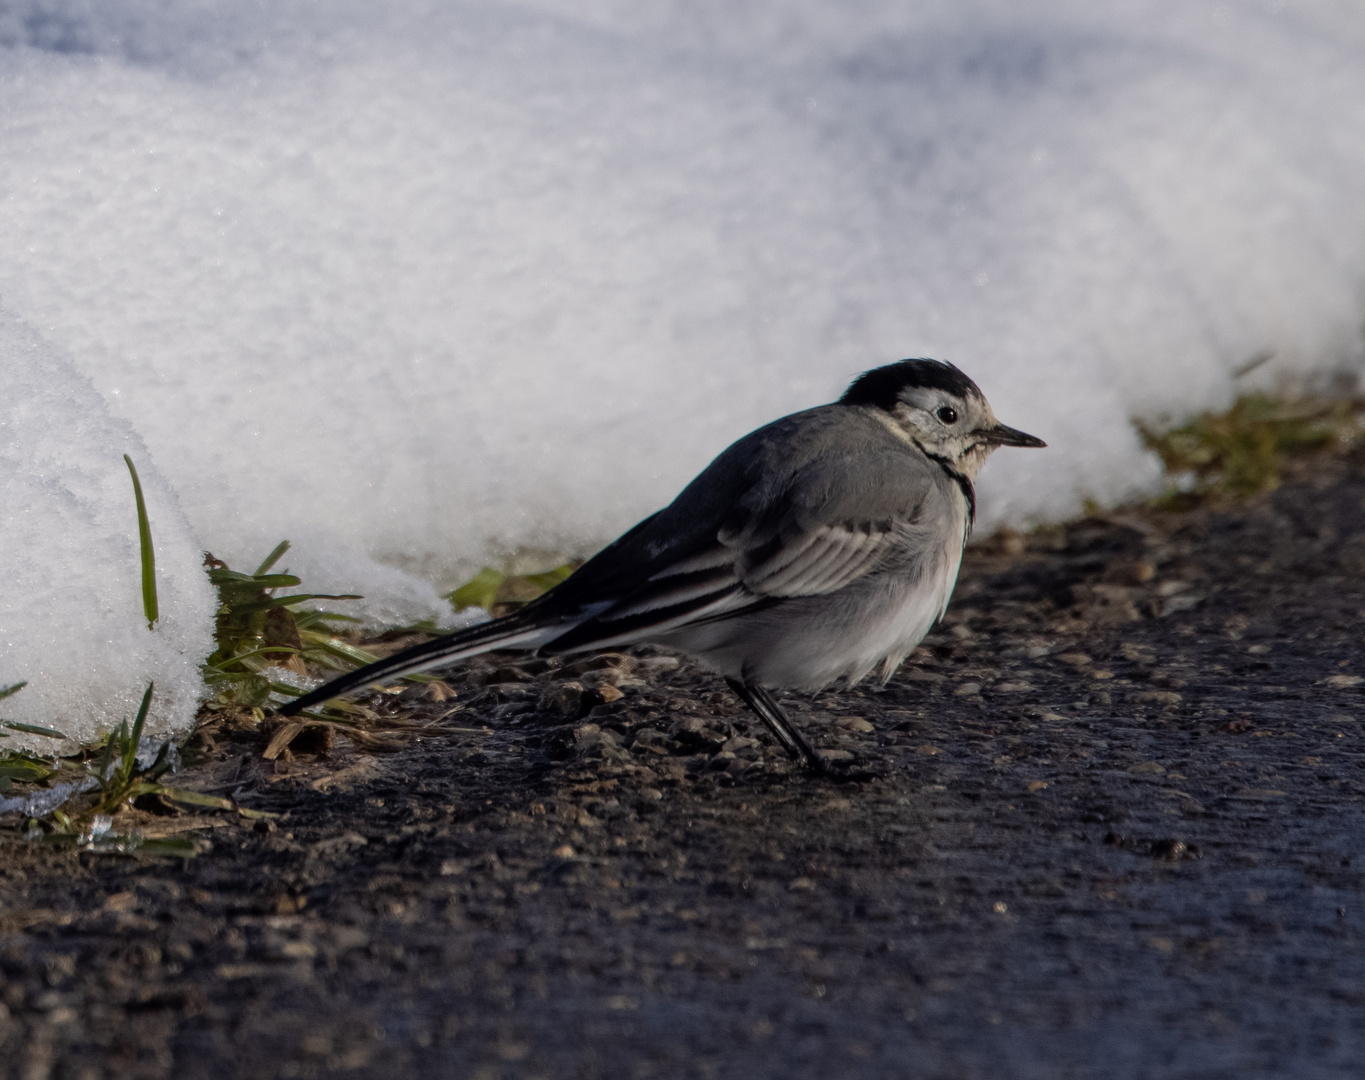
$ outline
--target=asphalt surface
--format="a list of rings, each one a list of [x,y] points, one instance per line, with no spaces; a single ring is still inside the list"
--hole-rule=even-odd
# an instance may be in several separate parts
[[[1133,512],[972,547],[949,617],[890,684],[791,700],[792,714],[837,770],[830,780],[795,773],[716,677],[660,654],[613,655],[555,669],[502,656],[449,678],[455,697],[437,702],[418,689],[378,699],[381,713],[440,726],[381,753],[304,741],[275,763],[259,756],[271,733],[217,725],[180,781],[283,816],[265,824],[219,814],[140,813],[123,826],[196,830],[205,852],[189,861],[68,853],[17,840],[0,845],[0,1075],[19,1078],[372,1076],[501,1078],[1106,1077],[1351,1077],[1365,1074],[1365,815],[1361,815],[1365,760],[1365,468],[1326,459],[1249,506],[1181,515]]]

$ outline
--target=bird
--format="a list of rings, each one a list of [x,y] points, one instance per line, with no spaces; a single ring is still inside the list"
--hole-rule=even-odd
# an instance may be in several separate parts
[[[523,651],[544,657],[649,644],[687,654],[716,672],[766,726],[787,754],[817,774],[827,766],[783,710],[773,691],[813,692],[835,684],[852,687],[878,667],[883,684],[945,613],[977,514],[975,480],[987,457],[998,447],[1045,447],[1043,440],[999,422],[977,384],[949,362],[917,357],[880,366],[859,375],[836,402],[784,416],[742,437],[721,453],[666,507],[629,529],[553,588],[513,613],[433,639],[348,673],[280,707],[281,715],[294,715],[361,686],[454,663],[493,650]]]

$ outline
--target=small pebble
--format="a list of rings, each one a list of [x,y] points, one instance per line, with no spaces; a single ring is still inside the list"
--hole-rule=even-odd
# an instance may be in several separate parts
[[[1110,565],[1105,576],[1107,580],[1116,584],[1128,586],[1135,586],[1143,584],[1151,580],[1155,576],[1156,568],[1149,562],[1142,560],[1118,560]]]
[[[862,717],[852,716],[841,718],[835,721],[835,726],[845,731],[864,734],[871,733],[875,730],[874,725]]]
[[[437,703],[445,702],[455,696],[455,691],[447,684],[440,680],[435,680],[426,685],[423,696]]]
[[[580,682],[568,681],[552,685],[540,699],[539,706],[542,710],[566,716],[578,716],[582,711],[584,688]]]
[[[1023,553],[1026,547],[1026,542],[1023,536],[1012,530],[1002,530],[996,537],[996,542],[1001,553],[1010,556],[1017,556]]]

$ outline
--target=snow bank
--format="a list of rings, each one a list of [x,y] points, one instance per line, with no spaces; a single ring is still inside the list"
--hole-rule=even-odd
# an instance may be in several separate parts
[[[154,734],[188,726],[202,693],[198,666],[213,647],[210,628],[216,604],[201,566],[197,543],[166,482],[152,464],[146,447],[126,421],[114,419],[88,380],[23,327],[0,314],[0,564],[6,569],[0,595],[0,684],[28,681],[27,687],[0,703],[4,719],[56,727],[74,739],[89,740],[135,714],[149,680],[157,685],[146,729]],[[143,615],[137,518],[131,480],[122,457],[126,452],[138,464],[156,551],[160,618],[150,631]],[[50,739],[10,732],[0,749],[60,747]]]
[[[1234,368],[1264,349],[1277,354],[1253,379],[1316,378],[1360,368],[1365,291],[1365,8],[1354,2],[975,0],[849,3],[577,0],[358,3],[0,0],[0,298],[59,347],[142,438],[204,544],[235,565],[251,565],[284,536],[296,542],[290,566],[315,588],[366,592],[375,622],[442,614],[436,589],[507,553],[587,551],[663,503],[728,441],[771,417],[834,397],[858,370],[907,355],[946,356],[977,378],[1004,420],[1049,439],[1050,452],[998,454],[986,470],[980,499],[988,524],[1068,516],[1089,496],[1108,503],[1153,485],[1157,467],[1135,442],[1129,417],[1187,413],[1231,400]]]

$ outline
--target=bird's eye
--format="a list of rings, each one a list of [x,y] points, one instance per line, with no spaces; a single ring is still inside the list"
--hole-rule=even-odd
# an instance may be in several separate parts
[[[936,413],[939,420],[946,425],[954,424],[958,418],[958,414],[954,408],[945,405],[939,408]]]

